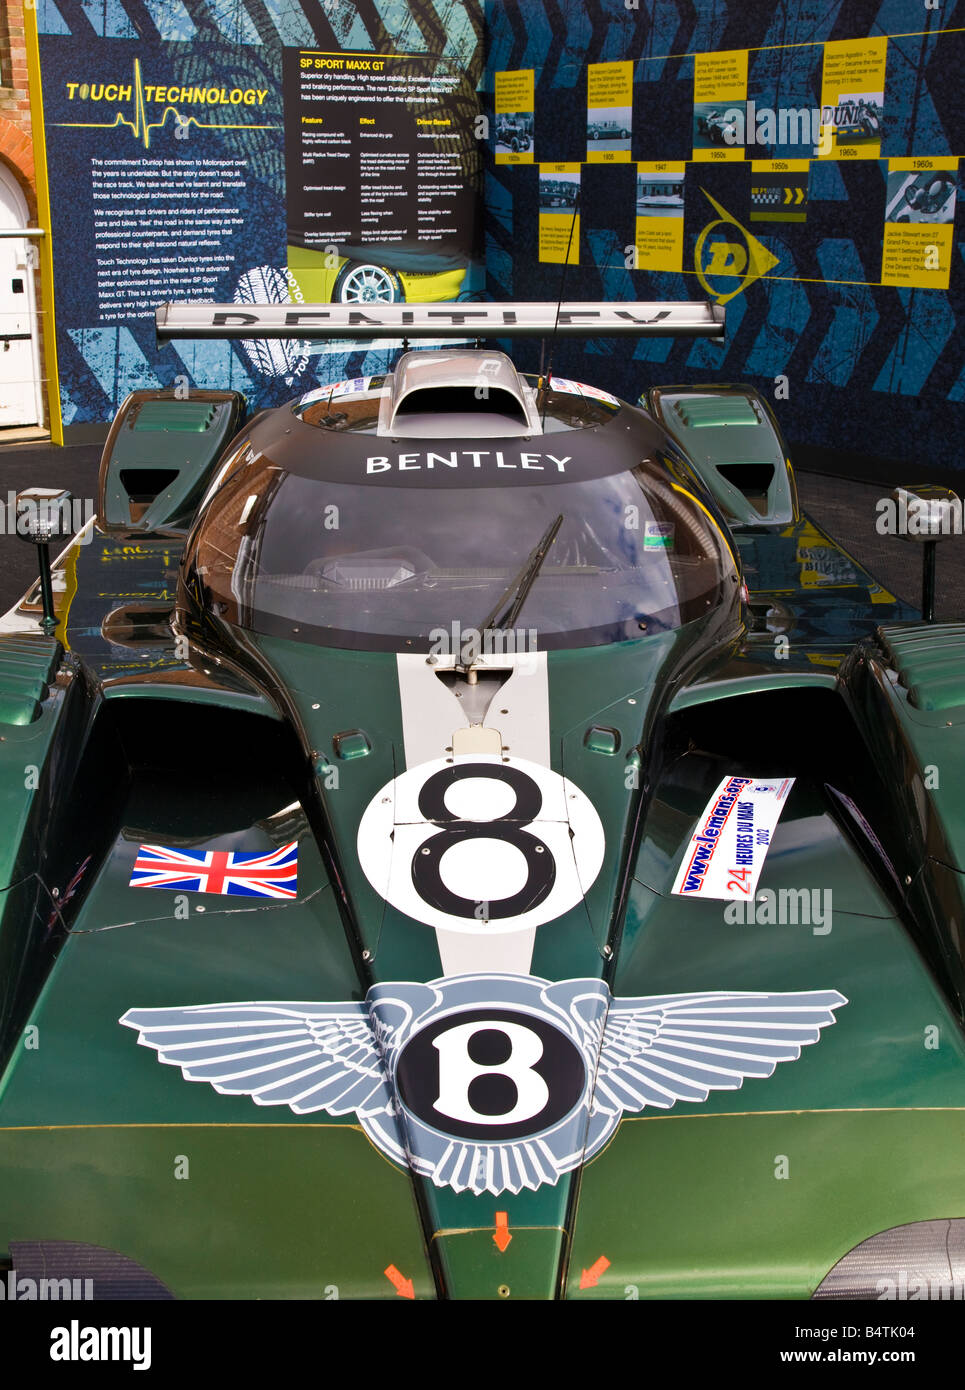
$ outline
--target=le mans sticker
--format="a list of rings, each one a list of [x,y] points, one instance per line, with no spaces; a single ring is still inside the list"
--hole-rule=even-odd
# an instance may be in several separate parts
[[[701,814],[678,871],[672,892],[683,896],[725,900],[750,898],[754,895],[773,832],[783,810],[794,778],[759,780],[745,777],[728,777],[722,781]]]

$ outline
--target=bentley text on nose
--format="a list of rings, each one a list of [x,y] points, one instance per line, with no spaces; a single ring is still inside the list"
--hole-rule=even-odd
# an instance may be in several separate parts
[[[366,457],[366,473],[371,474],[393,470],[402,471],[442,468],[458,469],[475,468],[519,469],[563,473],[572,456],[559,457],[548,453],[526,452],[515,454],[500,450],[455,450],[450,452],[413,452],[398,454],[394,459],[384,455]]]

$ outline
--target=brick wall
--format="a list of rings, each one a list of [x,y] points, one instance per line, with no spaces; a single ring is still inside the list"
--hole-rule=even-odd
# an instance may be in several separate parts
[[[26,196],[32,219],[36,216],[36,197],[24,26],[24,0],[7,0],[0,7],[0,156],[14,172]]]
[[[26,199],[31,224],[36,225],[38,217],[26,55],[23,0],[0,0],[0,160],[12,172]],[[39,272],[35,272],[36,301],[42,312]],[[41,312],[41,334],[43,321]]]

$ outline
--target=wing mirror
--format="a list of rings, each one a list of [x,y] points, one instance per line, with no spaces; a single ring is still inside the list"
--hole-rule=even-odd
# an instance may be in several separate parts
[[[925,484],[897,488],[890,494],[897,507],[897,532],[902,538],[922,544],[922,615],[925,622],[934,623],[936,559],[936,546],[938,541],[950,535],[962,535],[962,502],[953,490],[939,486]]]
[[[49,545],[51,541],[57,542],[67,540],[73,532],[72,520],[71,493],[67,490],[31,488],[18,493],[16,501],[16,529],[19,536],[37,546],[43,613],[41,625],[47,632],[52,632],[56,626],[50,568]]]

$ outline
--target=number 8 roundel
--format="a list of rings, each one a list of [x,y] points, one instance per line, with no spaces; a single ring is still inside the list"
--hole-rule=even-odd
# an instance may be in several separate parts
[[[377,892],[399,910],[435,929],[487,935],[530,929],[557,918],[580,902],[600,872],[604,851],[604,830],[593,804],[572,782],[547,768],[525,760],[482,756],[450,762],[439,759],[408,770],[378,792],[364,812],[357,835],[360,866]]]

